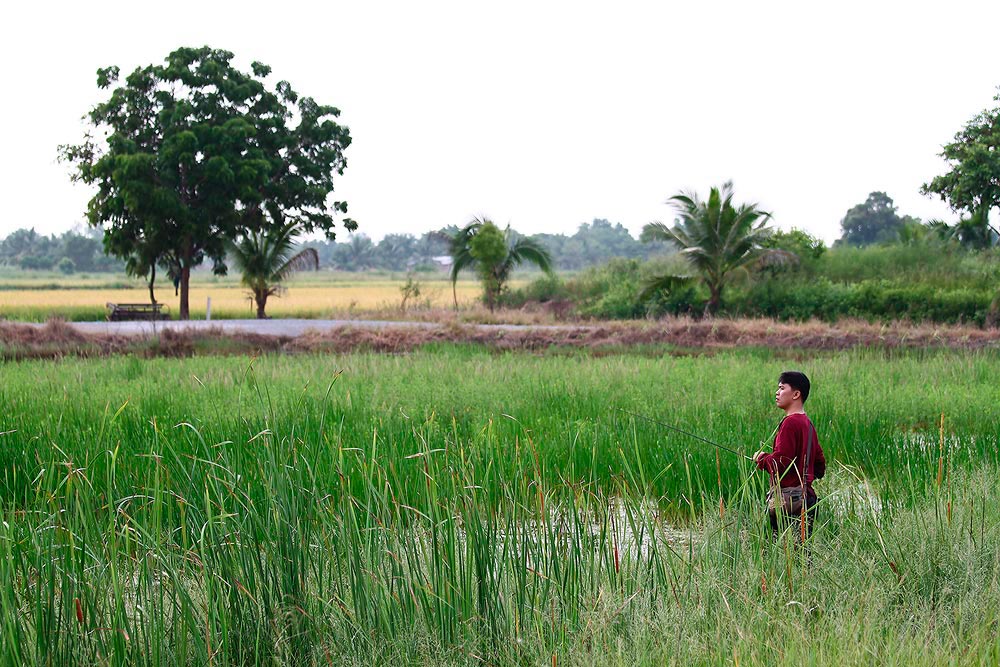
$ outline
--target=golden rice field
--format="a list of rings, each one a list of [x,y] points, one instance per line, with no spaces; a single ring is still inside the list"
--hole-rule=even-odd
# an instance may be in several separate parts
[[[0,316],[9,319],[36,321],[58,316],[71,320],[98,319],[104,316],[107,302],[120,303],[148,302],[148,293],[140,282],[126,288],[130,281],[123,279],[109,285],[106,279],[104,285],[76,284],[66,281],[55,286],[5,283],[6,289],[0,289]],[[329,282],[321,283],[314,279],[291,282],[282,294],[270,298],[267,305],[268,316],[280,318],[309,318],[340,317],[354,313],[400,309],[402,300],[403,279],[339,280],[328,278]],[[204,318],[209,298],[213,319],[254,318],[255,309],[247,290],[233,280],[215,282],[193,282],[190,293],[191,318]],[[420,295],[409,307],[432,308],[450,307],[454,302],[450,282],[436,278],[420,282]],[[460,306],[474,304],[481,294],[481,286],[474,280],[460,280],[457,285],[457,298]],[[156,290],[157,300],[167,305],[171,313],[176,315],[180,303],[171,285],[161,285]]]

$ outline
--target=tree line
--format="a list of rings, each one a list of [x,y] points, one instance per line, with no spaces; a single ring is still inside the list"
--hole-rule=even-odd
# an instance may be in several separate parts
[[[572,237],[545,234],[527,238],[484,219],[422,235],[389,235],[376,244],[360,233],[336,244],[336,226],[355,233],[359,225],[347,215],[347,202],[331,201],[335,179],[346,169],[345,151],[353,141],[348,128],[338,123],[339,109],[298,94],[286,80],[269,85],[270,67],[255,61],[247,72],[233,66],[233,53],[204,47],[176,49],[162,63],[137,68],[122,80],[117,66],[97,70],[97,85],[107,96],[87,114],[89,129],[80,143],[59,147],[60,158],[73,166],[73,178],[96,189],[87,207],[88,224],[103,234],[103,250],[122,261],[127,272],[148,280],[151,301],[158,266],[180,291],[180,318],[187,318],[191,270],[206,263],[220,276],[235,264],[263,314],[266,300],[291,271],[326,263],[346,270],[425,265],[443,251],[451,257],[452,279],[463,266],[477,271],[484,284],[484,299],[492,308],[502,296],[508,262],[528,261],[544,269],[578,269],[611,256],[636,262],[668,247],[678,251],[679,262],[669,270],[647,274],[636,299],[662,302],[701,288],[705,314],[724,309],[727,285],[753,272],[773,276],[808,265],[809,256],[822,254],[824,245],[803,232],[780,233],[769,226],[770,213],[735,201],[731,183],[711,189],[706,200],[694,192],[682,192],[669,199],[676,217],[673,224],[648,223],[638,244],[623,227],[601,219],[580,227]],[[1000,108],[992,108],[973,117],[942,150],[949,169],[922,186],[922,193],[944,199],[962,218],[953,225],[901,216],[886,193],[875,192],[844,216],[840,246],[892,243],[932,245],[939,242],[979,250],[992,249],[1000,236],[989,217],[1000,201]],[[23,268],[32,264],[22,251],[3,251]],[[8,244],[41,243],[29,229]],[[63,271],[79,269],[77,259],[59,259]],[[328,241],[302,246],[302,239],[318,233]]]
[[[321,268],[348,272],[378,270],[398,272],[442,270],[448,266],[439,262],[440,258],[449,256],[449,240],[460,228],[454,224],[416,236],[411,234],[388,234],[376,243],[362,232],[350,234],[346,240],[334,241],[323,239],[303,242],[298,245],[316,250]],[[73,261],[66,272],[81,271],[123,271],[124,263],[104,253],[101,230],[89,228],[81,232],[71,231],[59,236],[46,237],[30,229],[18,229],[0,243],[0,264],[26,269],[60,270],[60,261],[66,256]],[[574,271],[601,264],[615,257],[648,259],[669,249],[661,245],[644,243],[632,236],[624,225],[597,218],[591,222],[580,224],[574,234],[529,234],[525,235],[547,248],[552,256],[555,270]]]
[[[345,241],[308,242],[308,246],[317,249],[322,266],[345,271],[360,271],[373,269],[395,271],[438,269],[449,265],[440,263],[441,258],[450,256],[450,239],[461,230],[459,226],[451,225],[416,236],[409,234],[389,234],[376,243],[362,233],[353,234]],[[616,257],[647,259],[668,249],[663,245],[645,244],[632,236],[624,225],[596,217],[592,222],[580,224],[574,234],[522,234],[546,248],[551,256],[555,270],[573,271],[597,265]]]
[[[105,253],[102,244],[102,234],[99,230],[87,229],[80,231],[71,230],[59,235],[46,236],[37,232],[32,228],[22,228],[12,232],[0,241],[0,264],[25,270],[57,270],[64,274],[69,275],[79,272],[120,272],[125,268],[122,261]]]

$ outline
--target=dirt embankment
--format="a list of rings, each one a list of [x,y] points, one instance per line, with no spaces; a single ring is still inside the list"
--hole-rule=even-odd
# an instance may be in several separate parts
[[[969,350],[1000,349],[1000,330],[984,330],[971,327],[918,325],[899,323],[881,325],[855,321],[832,324],[818,322],[784,323],[767,320],[748,320],[671,318],[653,322],[634,322],[539,328],[519,326],[504,328],[449,324],[436,327],[371,327],[362,322],[323,330],[315,329],[296,336],[282,336],[225,332],[220,329],[166,330],[149,337],[85,333],[62,321],[52,321],[41,327],[12,323],[0,323],[0,359],[50,358],[126,354],[145,356],[186,356],[209,354],[304,353],[314,352],[339,353],[363,350],[396,354],[434,343],[464,343],[481,345],[489,349],[538,351],[553,348],[580,349],[598,351],[642,347],[661,347],[689,351],[750,347],[797,350],[839,350],[860,347],[891,349],[945,348]]]

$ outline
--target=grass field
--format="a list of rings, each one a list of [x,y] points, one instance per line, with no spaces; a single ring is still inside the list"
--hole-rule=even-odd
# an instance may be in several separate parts
[[[843,352],[797,361],[766,351],[733,351],[710,357],[591,356],[583,353],[504,354],[450,344],[405,355],[287,356],[139,360],[131,357],[6,364],[0,388],[3,522],[0,532],[0,643],[10,664],[873,664],[982,664],[1000,660],[1000,567],[997,432],[990,408],[1000,397],[996,354]],[[807,551],[770,539],[760,504],[767,482],[741,459],[622,414],[616,407],[649,414],[751,454],[769,436],[780,417],[771,402],[775,376],[788,365],[804,366],[815,384],[808,408],[831,463],[818,526]]]

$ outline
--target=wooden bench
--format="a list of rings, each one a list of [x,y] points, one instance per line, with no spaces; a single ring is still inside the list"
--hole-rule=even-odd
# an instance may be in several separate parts
[[[169,319],[169,315],[166,311],[164,305],[159,303],[114,303],[108,302],[106,305],[109,311],[107,317],[108,321],[135,321],[164,320]]]

